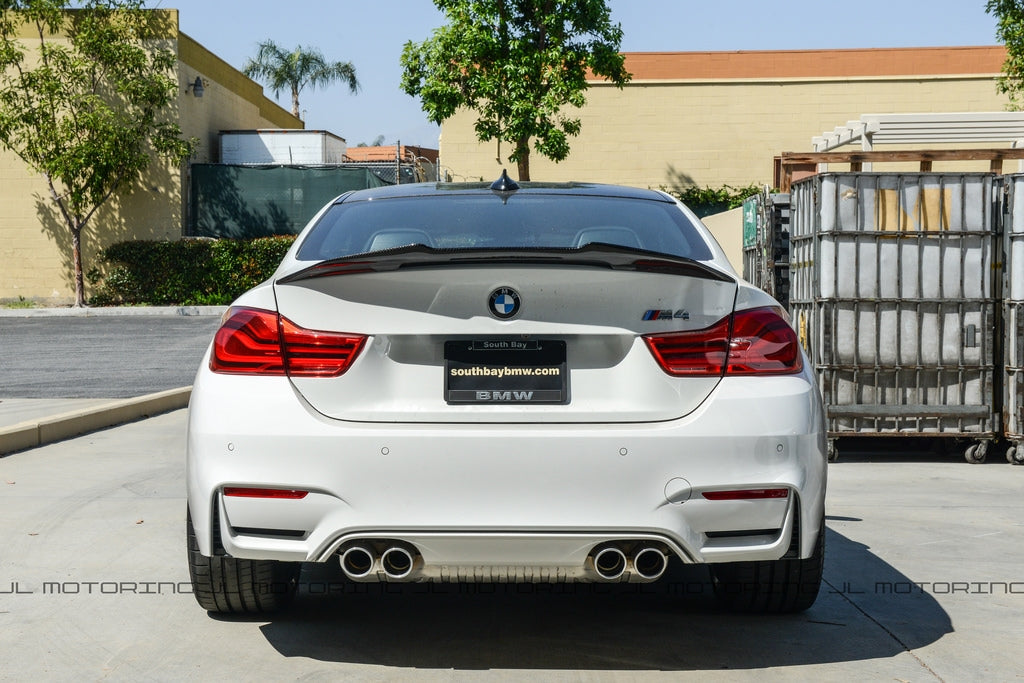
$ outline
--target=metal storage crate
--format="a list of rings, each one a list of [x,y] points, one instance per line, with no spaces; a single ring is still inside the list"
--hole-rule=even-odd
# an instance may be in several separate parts
[[[790,199],[789,194],[773,194],[766,190],[745,200],[743,207],[743,278],[776,298],[784,307],[788,307],[789,293],[789,241]]]
[[[827,411],[831,457],[835,456],[834,438],[847,435],[874,436],[902,435],[969,438],[975,441],[964,452],[968,461],[981,462],[1000,427],[995,394],[999,339],[998,280],[995,275],[998,217],[994,204],[1000,184],[993,174],[910,173],[904,174],[834,173],[815,176],[794,184],[792,191],[791,311],[797,332],[816,370]]]
[[[1004,218],[1003,321],[1004,325],[1003,368],[1003,404],[1002,415],[1005,437],[1010,443],[1006,456],[1008,461],[1015,464],[1024,464],[1024,175],[1015,175],[1006,178],[1006,214]]]

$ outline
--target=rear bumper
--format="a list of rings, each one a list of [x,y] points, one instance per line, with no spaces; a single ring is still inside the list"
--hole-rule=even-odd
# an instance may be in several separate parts
[[[187,470],[188,500],[201,553],[213,555],[216,541],[229,555],[241,558],[323,562],[355,543],[400,543],[417,553],[417,577],[537,580],[587,578],[588,558],[601,543],[655,543],[688,564],[778,559],[791,550],[792,531],[799,528],[799,557],[809,557],[820,529],[826,478],[825,436],[819,398],[807,376],[725,379],[696,411],[676,421],[629,424],[394,424],[341,422],[323,417],[306,405],[284,378],[225,377],[201,371],[190,404]],[[302,500],[224,497],[224,486],[299,489],[310,492]],[[756,500],[707,500],[703,492],[758,488],[788,489],[788,497]]]

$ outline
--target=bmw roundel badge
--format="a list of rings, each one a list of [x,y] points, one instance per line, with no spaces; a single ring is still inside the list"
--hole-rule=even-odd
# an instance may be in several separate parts
[[[514,290],[508,287],[502,287],[493,291],[489,297],[489,309],[492,315],[500,319],[508,319],[513,317],[519,312],[521,305],[520,295]]]

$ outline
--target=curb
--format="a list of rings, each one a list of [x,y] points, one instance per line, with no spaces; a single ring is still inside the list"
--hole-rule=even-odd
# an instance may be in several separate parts
[[[0,308],[0,317],[91,317],[114,316],[221,316],[227,310],[228,306],[182,306],[178,307],[168,306],[131,306],[129,307],[113,307],[77,308],[67,307],[10,309]]]
[[[30,420],[5,428],[0,428],[0,456],[48,444],[121,424],[187,407],[192,390],[190,386],[112,402],[101,406],[64,413],[39,420]]]

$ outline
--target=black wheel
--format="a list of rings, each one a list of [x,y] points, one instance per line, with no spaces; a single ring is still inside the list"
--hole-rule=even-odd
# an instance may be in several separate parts
[[[816,601],[822,578],[825,540],[825,527],[823,519],[812,557],[805,559],[785,559],[773,561],[724,563],[710,565],[712,580],[715,593],[720,602],[733,611],[749,613],[796,613],[807,609]]]
[[[189,513],[187,519],[187,547],[190,573],[194,595],[199,605],[210,612],[243,614],[272,612],[280,609],[290,602],[295,592],[301,563],[295,563],[267,560],[248,560],[221,556],[207,557],[200,553]]]
[[[1006,454],[1007,461],[1011,464],[1018,465],[1024,465],[1024,447],[1020,444],[1016,444],[1007,449]]]

